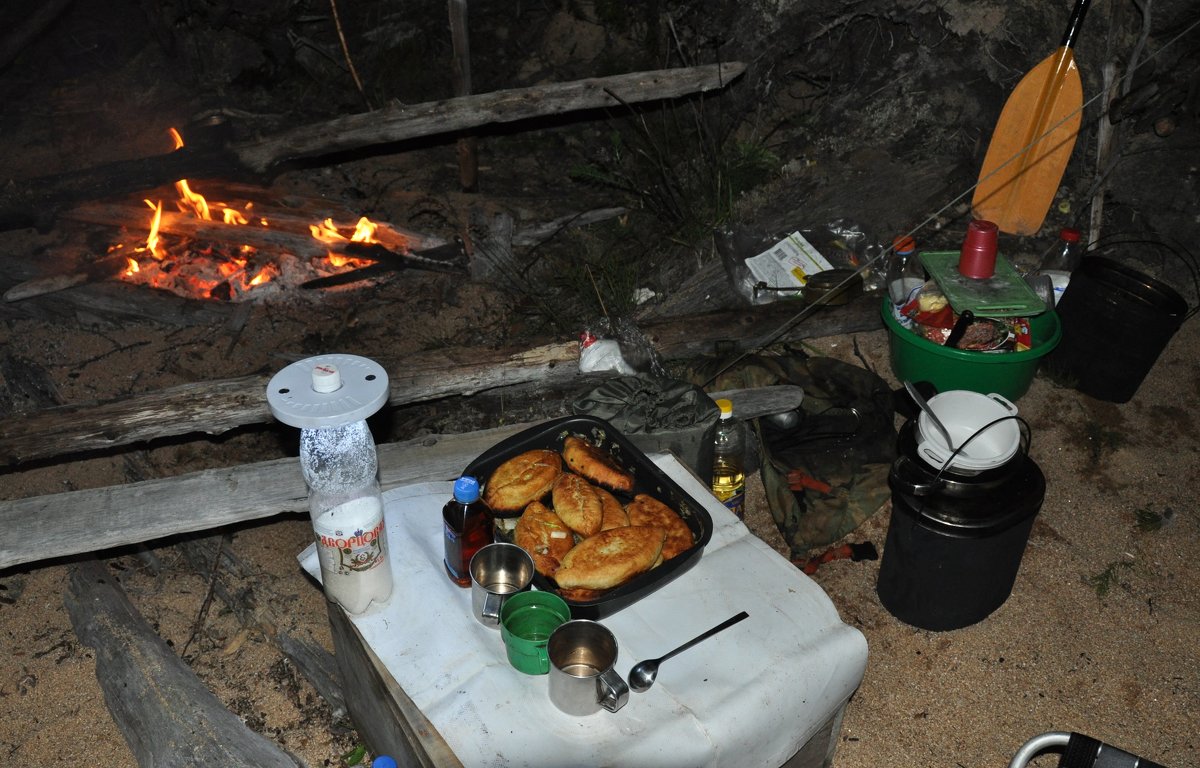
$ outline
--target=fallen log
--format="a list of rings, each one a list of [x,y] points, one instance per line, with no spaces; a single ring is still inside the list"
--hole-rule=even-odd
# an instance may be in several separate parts
[[[271,376],[264,375],[189,384],[106,402],[56,407],[0,422],[0,461],[9,465],[192,433],[218,435],[238,427],[271,421],[264,390]],[[389,403],[393,407],[525,384],[566,386],[596,381],[578,372],[578,344],[565,341],[520,352],[471,349],[431,352],[413,356],[400,366],[381,359],[391,378]],[[642,329],[659,354],[667,361],[688,359],[713,353],[716,348],[735,354],[756,350],[770,341],[789,341],[878,329],[881,322],[875,297],[866,297],[843,306],[825,307],[785,333],[777,333],[797,311],[793,305],[775,305],[668,319]]]
[[[140,766],[160,768],[189,768],[196,765],[229,768],[296,768],[302,764],[262,736],[248,728],[240,718],[228,710],[146,622],[102,563],[91,559],[72,567],[69,590],[63,599],[78,638],[95,651],[97,676],[109,709]]]
[[[0,542],[0,570],[16,565],[128,545],[180,534],[207,530],[307,509],[307,492],[296,457],[289,457],[240,466],[200,471],[170,478],[0,502],[0,529],[8,532]],[[377,446],[381,484],[384,490],[413,483],[456,479],[465,465],[500,441],[533,425],[526,423],[457,435],[436,435]],[[746,418],[798,408],[803,395],[799,387],[781,386],[713,394],[733,400],[738,413]]]
[[[267,175],[290,163],[418,138],[540,117],[674,98],[723,88],[745,71],[744,63],[728,63],[627,74],[473,95],[414,105],[396,105],[362,114],[345,116],[287,131],[271,137],[221,146],[207,146],[203,139],[164,155],[115,162],[82,170],[7,184],[7,193],[0,197],[0,230],[47,224],[46,217],[61,206],[167,184],[179,179],[242,178]]]

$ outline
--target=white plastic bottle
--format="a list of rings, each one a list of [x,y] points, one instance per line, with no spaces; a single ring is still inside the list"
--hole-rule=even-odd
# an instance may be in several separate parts
[[[300,466],[309,491],[309,505],[325,594],[353,615],[364,612],[372,602],[385,603],[393,590],[375,444],[365,420],[385,403],[389,387],[386,372],[373,361],[352,355],[327,355],[300,361],[278,373],[267,387],[272,412],[280,421],[300,428]]]
[[[717,399],[716,403],[720,411],[720,419],[714,427],[712,440],[713,460],[711,487],[713,494],[741,520],[744,516],[745,482],[745,452],[746,442],[743,423],[734,416],[732,402],[726,399]]]

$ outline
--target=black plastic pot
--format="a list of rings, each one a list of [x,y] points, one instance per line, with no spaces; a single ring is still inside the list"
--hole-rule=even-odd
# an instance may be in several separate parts
[[[941,631],[957,629],[978,623],[1000,607],[1011,594],[1033,522],[1044,498],[1045,480],[1040,468],[1022,452],[1005,465],[978,476],[938,476],[937,470],[914,458],[911,421],[901,429],[900,454],[890,474],[893,508],[877,583],[877,592],[884,607],[896,618],[918,628]]]
[[[1044,365],[1048,373],[1081,392],[1101,400],[1122,403],[1131,399],[1165,347],[1190,313],[1184,298],[1170,286],[1111,259],[1089,255],[1072,274],[1068,286],[1056,308],[1062,325],[1062,340],[1056,349],[1045,358]]]

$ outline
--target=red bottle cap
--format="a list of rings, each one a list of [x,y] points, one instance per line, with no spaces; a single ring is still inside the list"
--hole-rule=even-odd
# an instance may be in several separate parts
[[[1080,241],[1081,237],[1080,229],[1072,228],[1063,228],[1060,232],[1060,239],[1070,243],[1076,243]]]
[[[982,220],[974,220],[969,225],[961,252],[958,268],[959,272],[968,278],[983,279],[994,276],[998,242],[998,226],[993,222]]]
[[[915,241],[910,236],[896,236],[893,241],[893,251],[896,253],[909,253],[915,251]]]

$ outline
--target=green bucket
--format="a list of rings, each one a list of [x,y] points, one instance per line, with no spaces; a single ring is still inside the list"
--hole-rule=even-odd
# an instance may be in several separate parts
[[[930,381],[939,392],[954,390],[968,390],[985,394],[998,393],[1013,402],[1026,393],[1031,385],[1041,359],[1057,346],[1062,336],[1060,320],[1055,312],[1049,311],[1030,318],[1030,327],[1033,344],[1030,350],[1019,352],[984,352],[949,348],[936,344],[901,326],[893,314],[890,299],[883,297],[881,312],[888,333],[892,371],[900,381]]]

